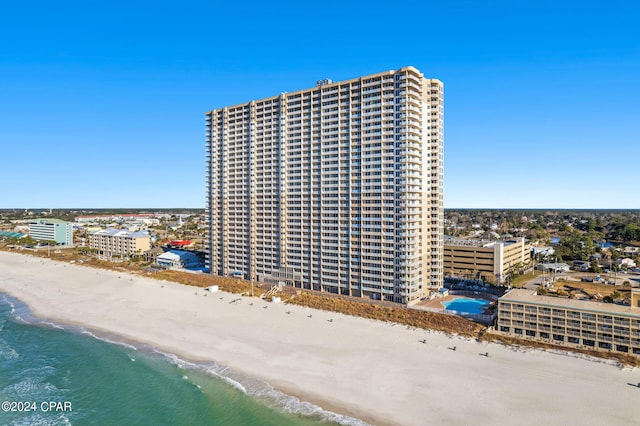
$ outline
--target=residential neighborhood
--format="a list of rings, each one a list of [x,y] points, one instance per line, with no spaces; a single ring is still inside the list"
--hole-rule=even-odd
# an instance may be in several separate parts
[[[635,274],[640,272],[640,214],[636,211],[607,211],[467,210],[445,210],[444,269],[445,276],[480,280],[493,284],[509,286],[513,280],[526,272],[538,271],[550,275],[545,281],[558,277],[574,277],[575,281],[590,280],[603,283],[634,283]],[[157,268],[204,270],[204,242],[206,238],[205,216],[202,210],[121,211],[25,209],[0,211],[0,243],[34,250],[54,247],[59,250],[72,249],[84,254],[113,262],[132,261]]]
[[[78,253],[112,262],[135,262],[161,269],[172,269],[202,271],[204,267],[203,239],[205,230],[203,212],[196,210],[189,211],[131,212],[87,212],[39,210],[28,210],[22,211],[0,211],[0,244],[28,250],[41,250],[54,248],[58,250],[73,250]]]

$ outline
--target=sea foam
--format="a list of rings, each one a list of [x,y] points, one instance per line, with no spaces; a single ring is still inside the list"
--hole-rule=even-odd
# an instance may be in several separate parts
[[[164,352],[154,348],[154,352],[164,357],[173,364],[182,368],[190,368],[203,371],[223,381],[234,388],[252,397],[263,404],[287,413],[318,418],[324,421],[332,422],[347,426],[366,426],[367,423],[359,419],[325,410],[319,406],[309,402],[303,401],[296,397],[280,392],[264,381],[242,375],[233,371],[228,367],[211,362],[201,363],[187,361],[173,354]]]
[[[116,336],[109,334],[109,338],[77,326],[61,325],[46,319],[42,319],[33,315],[27,305],[9,296],[2,294],[0,301],[5,301],[11,307],[10,316],[14,319],[21,322],[42,327],[60,329],[86,335],[103,342],[124,347],[130,350],[162,356],[167,361],[180,368],[199,370],[217,378],[240,392],[244,393],[261,403],[280,411],[293,414],[312,417],[325,421],[351,426],[363,426],[368,424],[361,420],[329,411],[309,402],[303,401],[296,397],[281,392],[275,389],[268,383],[233,371],[226,366],[211,362],[192,362],[145,344],[133,344],[118,340]],[[49,395],[57,393],[55,387],[47,389],[47,384],[36,381],[24,381],[16,385],[12,393],[17,396],[44,384],[39,390]],[[39,422],[50,422],[51,418],[28,417],[23,424],[51,424]],[[64,424],[69,421],[61,418],[59,424]],[[129,354],[130,360],[135,360]]]

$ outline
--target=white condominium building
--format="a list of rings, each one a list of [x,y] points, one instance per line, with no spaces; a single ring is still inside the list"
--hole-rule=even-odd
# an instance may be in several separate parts
[[[412,66],[339,82],[319,81],[316,87],[210,111],[206,114],[207,132],[207,215],[208,227],[207,266],[213,274],[240,276],[271,282],[284,282],[295,287],[408,304],[425,295],[427,289],[440,287],[443,279],[443,83],[426,77]]]

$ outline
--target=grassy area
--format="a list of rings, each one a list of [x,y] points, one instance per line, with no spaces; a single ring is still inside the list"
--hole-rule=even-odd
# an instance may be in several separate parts
[[[238,279],[198,273],[197,274],[172,270],[162,270],[152,273],[148,271],[147,264],[133,261],[113,262],[102,260],[79,253],[77,249],[60,250],[57,254],[53,249],[48,254],[47,250],[23,250],[19,251],[11,250],[22,254],[45,258],[49,258],[53,260],[78,263],[79,265],[108,270],[126,272],[148,276],[154,279],[170,281],[192,286],[204,288],[213,285],[218,285],[220,290],[235,293],[240,293],[251,294],[251,285],[249,281]],[[254,285],[254,295],[259,296],[265,291],[258,285]]]
[[[533,272],[529,272],[522,275],[513,277],[511,281],[511,286],[517,288],[521,288],[525,283],[541,276],[543,272],[539,271],[531,271]]]
[[[559,281],[556,281],[555,285],[558,287],[573,288],[580,289],[591,294],[599,293],[603,295],[607,295],[616,290],[620,292],[626,290],[618,285],[618,287],[611,285],[592,282]],[[630,292],[630,288],[625,291]]]
[[[163,270],[153,274],[151,278],[160,279],[203,288],[218,284],[220,290],[233,293],[246,294],[251,295],[251,285],[249,281],[233,278],[224,277],[208,274],[196,274],[172,270]],[[264,292],[260,285],[254,285],[254,296],[260,296]]]
[[[391,307],[355,301],[339,297],[326,297],[306,292],[302,292],[289,300],[288,303],[365,318],[392,322],[418,328],[436,330],[471,337],[477,337],[479,333],[484,327],[479,324],[457,316],[414,310],[402,307]]]
[[[554,283],[554,287],[557,293],[569,295],[572,294],[576,295],[583,294],[592,298],[598,294],[603,297],[606,296],[611,296],[615,291],[621,296],[617,299],[622,299],[630,297],[631,293],[630,287],[613,286],[613,285],[591,282],[566,281],[560,280]]]

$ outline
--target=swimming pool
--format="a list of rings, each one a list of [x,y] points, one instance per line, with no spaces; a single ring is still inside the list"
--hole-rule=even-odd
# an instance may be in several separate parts
[[[487,300],[481,299],[473,299],[464,297],[460,297],[446,302],[441,302],[444,306],[446,310],[451,311],[456,311],[461,313],[476,314],[481,314],[485,311],[483,310],[491,303]]]

